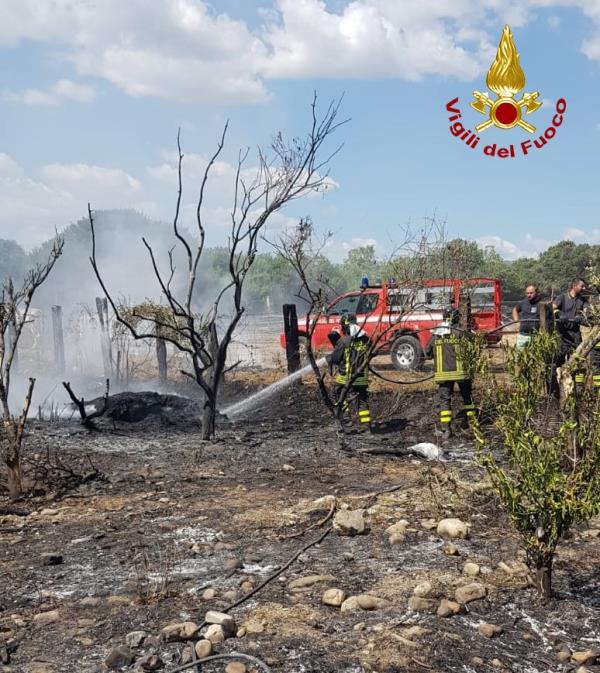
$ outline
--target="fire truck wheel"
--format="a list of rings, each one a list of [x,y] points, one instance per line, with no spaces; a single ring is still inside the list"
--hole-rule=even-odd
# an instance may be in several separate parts
[[[391,360],[395,369],[403,371],[410,370],[421,370],[424,359],[424,354],[420,344],[416,337],[408,335],[404,335],[397,338],[393,343],[391,349]]]

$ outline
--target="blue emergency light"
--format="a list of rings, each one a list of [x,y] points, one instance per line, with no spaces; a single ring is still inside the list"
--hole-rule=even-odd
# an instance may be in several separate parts
[[[362,277],[361,282],[361,288],[365,289],[368,288],[369,284],[369,280],[368,277],[364,276],[366,277]]]

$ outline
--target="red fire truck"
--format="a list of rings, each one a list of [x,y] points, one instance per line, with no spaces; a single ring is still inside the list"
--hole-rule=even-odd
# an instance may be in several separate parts
[[[432,335],[432,330],[441,323],[444,309],[458,304],[460,294],[467,292],[470,298],[473,330],[487,333],[488,344],[497,343],[501,338],[501,283],[498,279],[484,278],[472,278],[467,280],[425,280],[417,287],[389,283],[373,286],[365,279],[361,290],[348,292],[336,298],[326,306],[320,314],[309,316],[310,325],[314,325],[311,342],[313,350],[331,350],[332,346],[328,336],[332,331],[341,332],[340,319],[343,314],[355,315],[357,323],[372,338],[379,338],[378,353],[389,352],[393,366],[399,370],[421,369]],[[298,317],[298,330],[301,341],[308,337],[307,318]],[[280,335],[280,343],[285,349],[285,333]]]

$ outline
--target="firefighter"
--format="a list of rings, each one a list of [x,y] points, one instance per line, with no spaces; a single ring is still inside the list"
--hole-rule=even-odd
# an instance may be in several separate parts
[[[562,367],[582,341],[581,331],[580,327],[585,321],[584,311],[586,307],[587,299],[584,293],[586,287],[585,280],[576,277],[571,283],[569,291],[558,295],[553,302],[553,309],[558,333],[560,340],[559,350],[556,362],[556,367]],[[577,393],[581,392],[585,379],[585,373],[581,367],[575,373],[575,384]]]
[[[440,429],[442,440],[448,440],[452,436],[451,425],[453,417],[452,404],[452,394],[457,383],[463,402],[463,406],[460,416],[463,429],[468,428],[470,419],[475,417],[475,407],[472,400],[472,380],[463,368],[463,364],[460,359],[457,350],[460,336],[468,336],[470,332],[458,329],[460,313],[457,309],[452,308],[444,311],[443,322],[434,331],[432,348],[434,361],[434,380],[438,384],[439,418]]]
[[[352,380],[350,390],[356,396],[358,403],[358,412],[359,426],[361,430],[371,431],[371,419],[368,398],[368,371],[369,339],[365,332],[356,324],[355,316],[342,316],[340,323],[343,336],[336,339],[330,335],[330,340],[335,342],[335,349],[327,358],[331,374],[333,371],[333,366],[337,367],[332,396],[336,401],[340,400],[343,388]],[[348,402],[344,400],[342,410],[346,415],[349,410]]]

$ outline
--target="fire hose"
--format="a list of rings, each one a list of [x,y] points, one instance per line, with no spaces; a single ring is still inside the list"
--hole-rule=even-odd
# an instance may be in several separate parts
[[[399,385],[412,385],[427,381],[434,378],[434,374],[412,381],[400,381],[386,377],[376,370],[372,368],[371,364],[369,364],[369,371],[374,375],[384,381]],[[500,331],[509,326],[519,323],[519,321],[511,321],[491,330],[482,331],[483,334],[492,334]],[[431,331],[431,328],[425,328],[413,331],[412,334],[427,331]],[[467,330],[462,330],[459,328],[452,328],[456,331],[460,331],[466,333],[470,332]]]

